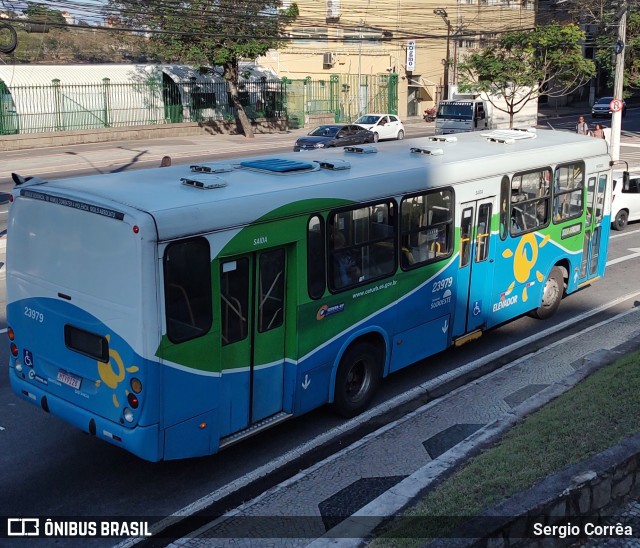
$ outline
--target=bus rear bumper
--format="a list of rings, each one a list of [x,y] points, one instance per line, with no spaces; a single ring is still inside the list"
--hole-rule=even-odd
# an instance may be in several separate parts
[[[14,393],[23,399],[40,407],[51,414],[84,431],[134,454],[143,459],[154,462],[162,460],[163,456],[161,450],[162,446],[159,441],[159,430],[157,424],[145,427],[141,426],[127,428],[70,403],[60,397],[53,395],[22,379],[14,368],[10,368],[10,383]]]

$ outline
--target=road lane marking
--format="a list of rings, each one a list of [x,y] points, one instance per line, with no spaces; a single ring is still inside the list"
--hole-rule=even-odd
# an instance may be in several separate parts
[[[622,262],[628,260],[640,257],[640,248],[630,248],[627,250],[632,252],[631,254],[607,261],[606,266],[608,266]]]

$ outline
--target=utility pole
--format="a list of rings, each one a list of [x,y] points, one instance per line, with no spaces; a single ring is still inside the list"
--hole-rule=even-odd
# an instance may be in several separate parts
[[[628,7],[625,1],[616,15],[619,21],[617,42],[615,47],[616,61],[615,67],[614,96],[615,99],[623,100],[624,66],[626,31],[626,24]],[[622,116],[622,110],[612,113],[611,132],[611,144],[610,142],[612,160],[615,161],[619,160],[620,154],[620,143]]]
[[[358,86],[357,99],[358,103],[357,108],[358,117],[360,116],[361,112],[362,99],[361,98],[361,87],[362,89],[361,80],[361,69],[362,47],[362,33],[363,19],[360,19],[358,30],[359,30],[359,36],[358,59]]]
[[[444,61],[444,90],[443,94],[445,100],[449,98],[449,76],[450,54],[450,46],[451,24],[449,20],[447,11],[443,8],[437,8],[433,10],[434,14],[439,16],[443,19],[447,26],[446,53],[446,57]]]

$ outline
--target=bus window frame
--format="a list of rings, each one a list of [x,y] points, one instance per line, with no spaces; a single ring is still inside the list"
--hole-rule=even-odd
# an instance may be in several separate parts
[[[398,205],[395,199],[391,197],[364,202],[330,210],[326,220],[326,246],[327,286],[331,294],[336,294],[392,276],[398,271]],[[369,223],[372,224],[371,217],[375,212],[376,206],[388,205],[388,215],[393,221],[391,225],[385,224],[393,229],[391,235],[387,237],[370,238],[358,241],[359,234],[355,234],[351,241],[336,249],[334,245],[336,231],[343,235],[344,226],[336,228],[335,224],[340,215],[370,208]],[[375,276],[365,277],[362,271],[363,265],[358,263],[353,252],[359,250],[360,252],[366,247],[370,247],[376,243],[381,243],[389,239],[392,244],[392,268],[388,271]],[[345,255],[349,255],[350,261],[354,262],[353,267],[359,271],[357,280],[340,286],[335,285],[336,275],[337,251],[342,249]],[[352,214],[351,223],[355,219]],[[354,225],[354,232],[357,231]]]
[[[551,205],[553,210],[551,215],[554,225],[561,224],[568,221],[581,218],[585,214],[587,197],[586,195],[588,183],[586,171],[586,166],[584,160],[577,160],[575,161],[558,164],[553,171],[553,184],[552,201]],[[581,166],[582,170],[582,184],[581,188],[576,187],[570,190],[559,192],[557,188],[556,176],[562,168],[566,168],[577,165]],[[579,191],[582,199],[581,210],[570,216],[561,216],[556,219],[556,198],[564,196],[570,196]]]
[[[524,234],[541,230],[549,226],[551,222],[551,212],[550,210],[552,194],[551,187],[554,175],[554,171],[549,165],[538,168],[524,171],[516,172],[511,176],[510,181],[509,204],[508,208],[509,214],[509,232],[510,236],[516,238]],[[524,176],[537,173],[541,174],[546,171],[549,174],[545,193],[541,195],[528,196],[521,200],[514,200],[514,196],[524,194],[522,191],[523,186],[522,184]],[[525,222],[525,214],[530,217],[533,215],[524,211],[526,206],[540,203],[546,203],[545,214],[545,221],[541,223],[538,219],[536,226],[527,227]],[[514,231],[514,209],[521,213],[521,220],[525,226]],[[514,181],[520,176],[519,192],[514,192]],[[538,204],[534,208],[536,219],[537,217]]]
[[[307,271],[307,292],[310,299],[315,300],[321,299],[325,292],[327,285],[327,255],[326,232],[326,224],[325,220],[321,214],[318,213],[308,216],[306,227],[307,237],[306,257]],[[318,241],[320,249],[315,260],[322,260],[321,269],[316,263],[314,266],[311,255],[312,248],[310,223],[314,219],[318,219],[319,231],[319,236]],[[312,292],[312,275],[315,279],[315,282],[318,286],[318,292]]]
[[[449,186],[435,189],[424,192],[411,193],[403,196],[399,205],[399,222],[398,230],[400,242],[398,243],[398,247],[401,253],[399,264],[402,271],[410,271],[439,261],[448,259],[453,253],[455,246],[453,241],[455,232],[455,192],[453,187]],[[411,230],[411,226],[405,233],[404,224],[403,205],[410,200],[417,197],[426,197],[428,206],[428,196],[431,194],[441,193],[444,192],[449,192],[449,219],[428,224],[415,230]],[[410,247],[404,246],[402,239],[413,234],[427,233],[434,227],[439,227],[445,225],[446,229],[445,237],[448,245],[448,249],[446,253],[423,260],[416,260]],[[411,254],[414,262],[406,265],[403,256],[406,253]]]
[[[167,338],[174,344],[180,344],[204,336],[210,331],[213,324],[213,317],[214,309],[212,301],[213,297],[213,292],[211,274],[211,253],[210,244],[206,237],[201,236],[170,242],[165,249],[162,260],[163,268],[163,282],[162,289],[164,301],[164,318]],[[207,279],[204,290],[201,289],[198,295],[193,295],[189,299],[189,293],[183,284],[175,284],[168,264],[171,252],[175,247],[188,245],[196,242],[204,245],[206,250],[199,259],[203,260],[201,276]],[[193,332],[189,335],[177,336],[169,320],[180,321],[170,313],[171,300],[168,293],[169,287],[175,287],[184,298],[182,299],[191,318]],[[202,302],[202,312],[201,317],[207,320],[201,324],[196,320],[196,316],[193,312],[193,302]],[[195,280],[194,270],[191,261],[186,269],[190,274],[183,279]],[[192,254],[189,255],[190,262],[192,258]]]

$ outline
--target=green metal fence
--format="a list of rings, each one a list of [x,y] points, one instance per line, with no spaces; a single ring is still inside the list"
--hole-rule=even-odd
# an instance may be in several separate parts
[[[133,83],[112,83],[107,77],[99,84],[64,84],[57,80],[52,81],[51,85],[17,86],[8,87],[0,80],[0,135],[163,124],[236,119],[235,109],[231,104],[226,82],[197,82],[193,79],[177,82],[165,76],[160,80],[154,79]],[[313,116],[339,122],[353,121],[361,112],[369,111],[397,113],[397,75],[378,75],[346,76],[332,75],[328,80],[305,80],[248,81],[239,83],[240,100],[249,118],[289,117],[292,126],[314,123]]]
[[[332,118],[336,122],[352,122],[363,113],[374,112],[398,114],[398,83],[397,74],[386,74],[374,75],[331,75],[328,80],[312,80],[310,77],[302,80],[287,80],[287,110],[290,122],[298,121],[298,125],[303,125],[315,116],[325,115]]]

